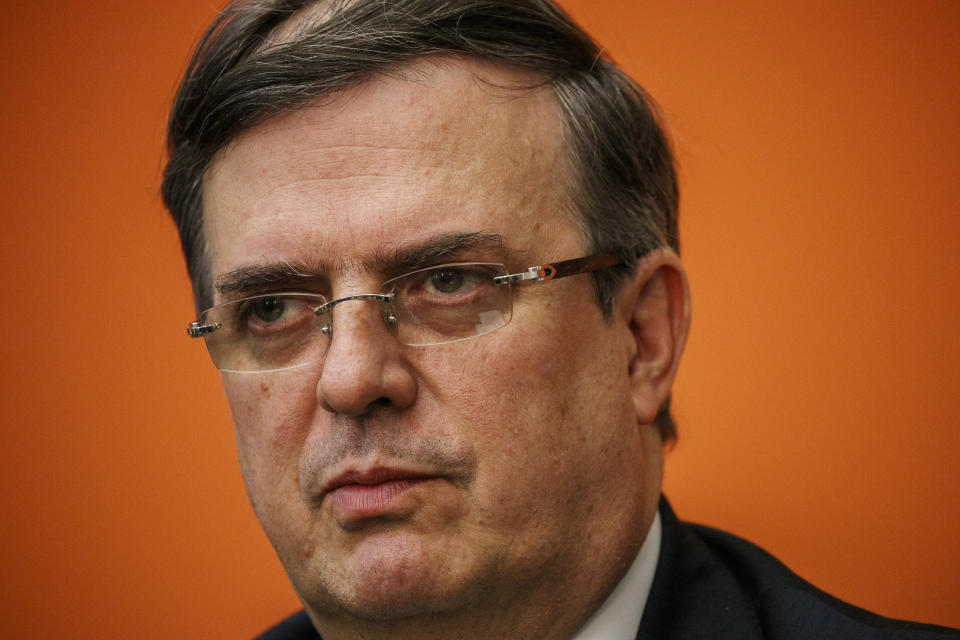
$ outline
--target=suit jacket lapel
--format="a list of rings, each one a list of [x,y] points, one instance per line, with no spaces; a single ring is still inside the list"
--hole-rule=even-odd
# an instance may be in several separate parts
[[[663,530],[660,555],[654,579],[637,636],[637,640],[692,640],[701,638],[713,640],[761,640],[763,636],[756,609],[741,588],[734,575],[696,535],[690,528],[678,521],[666,499],[661,498],[660,510]]]

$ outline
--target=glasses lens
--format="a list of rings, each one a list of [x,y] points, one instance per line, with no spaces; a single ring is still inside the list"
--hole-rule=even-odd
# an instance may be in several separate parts
[[[399,340],[405,344],[415,346],[445,343],[475,337],[501,328],[510,321],[512,309],[510,285],[494,285],[494,277],[508,273],[503,265],[482,263],[441,265],[407,274],[384,284],[384,291],[394,294],[393,313],[396,318],[395,329]]]
[[[240,372],[280,370],[314,362],[322,358],[327,342],[321,332],[325,319],[316,315],[315,309],[326,301],[322,296],[306,294],[272,294],[251,297],[219,305],[204,312],[201,316],[201,324],[217,326],[216,330],[205,335],[206,345],[214,363],[220,370]]]

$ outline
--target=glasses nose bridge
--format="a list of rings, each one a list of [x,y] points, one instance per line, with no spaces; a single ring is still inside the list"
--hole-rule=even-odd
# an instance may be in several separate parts
[[[365,293],[346,296],[332,300],[318,307],[314,313],[319,317],[327,313],[328,318],[320,330],[324,335],[331,336],[333,329],[333,309],[344,302],[355,301],[374,301],[380,303],[381,318],[389,330],[393,331],[397,320],[392,308],[392,304],[394,300],[394,293]]]

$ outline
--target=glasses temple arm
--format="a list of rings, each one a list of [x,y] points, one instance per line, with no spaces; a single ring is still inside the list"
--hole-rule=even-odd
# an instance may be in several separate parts
[[[198,338],[213,332],[221,328],[223,324],[217,323],[210,325],[202,325],[197,322],[193,322],[187,329],[188,335],[192,338]]]
[[[495,284],[506,284],[526,281],[527,282],[536,283],[583,273],[587,273],[621,264],[619,258],[612,254],[601,254],[569,260],[561,261],[543,265],[529,267],[525,272],[494,277]]]

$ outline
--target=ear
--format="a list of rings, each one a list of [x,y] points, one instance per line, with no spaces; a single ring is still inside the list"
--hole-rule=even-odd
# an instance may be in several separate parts
[[[654,421],[660,407],[668,398],[690,327],[690,297],[687,277],[678,256],[667,247],[650,252],[639,262],[633,275],[623,287],[617,301],[617,309],[629,326],[635,350],[629,364],[630,381],[638,424],[647,425]]]

